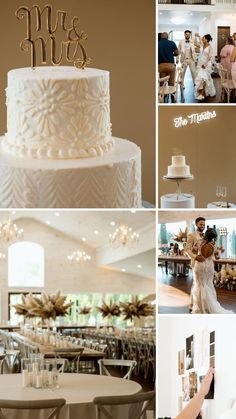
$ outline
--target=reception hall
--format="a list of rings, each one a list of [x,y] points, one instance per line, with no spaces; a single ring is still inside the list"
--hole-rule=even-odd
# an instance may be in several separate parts
[[[123,419],[144,417],[155,418],[155,358],[156,354],[155,331],[155,211],[53,211],[17,210],[0,212],[0,412],[7,418],[26,418],[101,419],[106,418]]]
[[[177,210],[173,211],[159,210],[158,240],[158,312],[163,314],[172,313],[180,314],[184,313],[201,314],[232,314],[236,312],[236,229],[236,215],[234,211],[216,210]],[[196,262],[196,255],[200,255],[198,243],[202,245],[205,241],[206,231],[215,231],[216,240],[215,245],[219,254],[214,253],[212,260],[212,270],[208,275],[207,266],[203,266],[203,277],[199,279],[199,262]],[[204,255],[207,260],[210,255]],[[204,301],[199,303],[200,297]],[[202,282],[202,288],[198,285]]]

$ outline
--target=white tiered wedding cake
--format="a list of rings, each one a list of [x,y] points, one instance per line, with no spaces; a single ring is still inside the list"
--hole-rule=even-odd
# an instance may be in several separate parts
[[[14,69],[8,73],[7,102],[7,134],[1,138],[0,165],[0,208],[30,208],[59,208],[128,208],[141,206],[141,151],[137,145],[127,140],[112,137],[111,131],[110,114],[109,72],[90,68],[79,70],[72,66],[61,66],[57,67],[43,67]]]
[[[169,167],[168,165],[168,172],[166,176],[166,177],[179,178],[192,176],[190,173],[190,169],[189,165],[186,165],[186,161],[185,156],[179,155],[175,156],[172,156],[172,163]]]

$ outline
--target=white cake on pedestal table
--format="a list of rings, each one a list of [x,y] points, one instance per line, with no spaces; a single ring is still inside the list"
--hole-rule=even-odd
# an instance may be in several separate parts
[[[141,207],[141,151],[137,145],[129,141],[112,137],[111,131],[110,114],[109,72],[95,69],[80,70],[69,66],[53,67],[22,68],[13,70],[8,73],[7,101],[7,134],[2,137],[0,155],[0,207],[5,208],[60,208],[124,208]]]
[[[167,175],[162,178],[165,180],[176,181],[178,186],[177,193],[168,194],[161,196],[161,208],[195,208],[195,197],[190,194],[183,194],[180,190],[180,183],[182,179],[191,180],[193,179],[193,175],[190,174],[190,169],[189,165],[186,165],[186,161],[185,156],[181,155],[172,156],[172,164],[168,167],[168,171]]]
[[[169,167],[168,165],[168,172],[166,176],[169,177],[178,178],[191,176],[190,172],[190,168],[189,165],[186,165],[186,161],[185,156],[179,155],[175,156],[172,156],[172,163]]]

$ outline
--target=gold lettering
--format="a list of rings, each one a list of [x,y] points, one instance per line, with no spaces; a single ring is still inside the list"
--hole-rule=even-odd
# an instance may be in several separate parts
[[[60,65],[64,55],[68,62],[74,62],[75,67],[84,69],[91,61],[82,43],[87,40],[87,35],[83,30],[79,31],[80,21],[78,17],[74,16],[71,21],[71,26],[67,28],[66,23],[67,12],[59,10],[56,13],[55,25],[53,27],[52,6],[48,5],[44,6],[41,10],[40,6],[35,5],[31,8],[23,7],[18,8],[15,14],[18,20],[26,20],[26,36],[21,43],[21,49],[26,52],[30,52],[31,58],[31,67],[35,68],[37,63],[36,50],[36,43],[40,43],[41,57],[41,62],[46,65],[47,59],[47,45],[50,44],[50,60],[53,65]],[[46,20],[46,28],[49,36],[46,40],[41,36],[37,36],[34,40],[32,37],[32,20],[34,12],[36,17],[36,31],[39,32],[42,30],[43,14]],[[61,41],[59,49],[57,47],[56,37],[56,33],[59,27],[66,33],[66,40]],[[59,51],[58,58],[56,56],[57,48]]]

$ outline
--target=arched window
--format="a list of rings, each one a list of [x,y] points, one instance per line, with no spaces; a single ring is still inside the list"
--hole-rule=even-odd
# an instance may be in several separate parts
[[[44,248],[40,245],[36,243],[30,242],[23,241],[12,244],[8,249],[8,287],[44,287]]]

